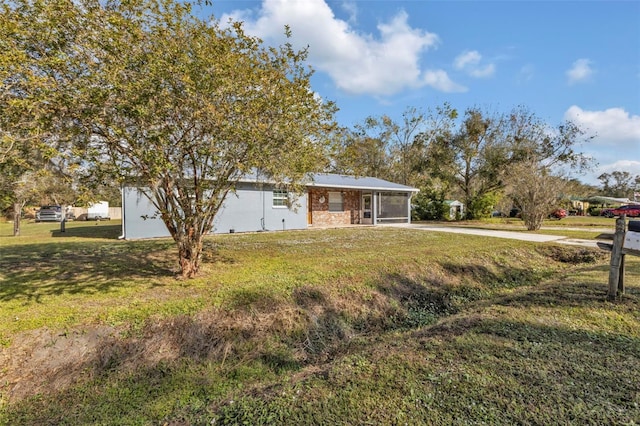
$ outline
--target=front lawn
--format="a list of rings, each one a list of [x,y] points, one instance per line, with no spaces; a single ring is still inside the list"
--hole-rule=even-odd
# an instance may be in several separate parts
[[[209,236],[201,275],[192,281],[176,280],[175,248],[170,240],[120,241],[118,222],[70,223],[63,235],[55,224],[23,224],[21,238],[10,237],[11,224],[0,224],[1,424],[504,424],[633,424],[640,416],[640,260],[627,255],[627,294],[616,303],[606,302],[608,255],[595,249],[393,228],[359,228]]]

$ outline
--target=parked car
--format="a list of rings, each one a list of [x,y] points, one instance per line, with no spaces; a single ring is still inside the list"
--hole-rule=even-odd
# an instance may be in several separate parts
[[[63,217],[62,207],[58,205],[47,205],[39,207],[41,208],[36,211],[36,215],[35,222],[61,222]],[[67,211],[66,216],[66,220],[72,220],[76,218],[71,211]]]
[[[611,208],[605,208],[607,209],[602,209],[600,212],[600,216],[609,217],[614,217],[614,215],[612,212],[613,209]]]
[[[567,215],[567,211],[564,209],[561,208],[554,210],[550,215],[551,218],[555,218],[559,220],[566,217]]]
[[[607,210],[606,214],[600,213],[605,216],[610,217],[625,215],[629,217],[640,217],[640,205],[624,205],[617,208]]]

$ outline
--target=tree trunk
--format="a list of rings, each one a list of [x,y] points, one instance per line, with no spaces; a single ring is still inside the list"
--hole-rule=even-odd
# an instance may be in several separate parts
[[[522,214],[522,218],[528,231],[536,231],[540,229],[543,223],[545,215],[539,214],[528,214],[523,211]]]
[[[203,236],[183,236],[178,242],[178,248],[179,262],[181,270],[181,277],[185,279],[193,278],[198,274],[201,259],[203,244]]]
[[[13,210],[13,236],[19,236],[20,234],[20,220],[22,207],[20,203],[14,203]]]

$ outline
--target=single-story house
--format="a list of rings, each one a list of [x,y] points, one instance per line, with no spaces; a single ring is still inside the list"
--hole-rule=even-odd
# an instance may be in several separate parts
[[[296,196],[257,175],[249,176],[239,181],[234,192],[229,194],[214,221],[212,233],[224,233],[286,230],[349,225],[375,225],[383,223],[411,223],[411,198],[419,189],[376,178],[318,173],[310,175],[304,194]],[[136,186],[124,186],[122,192],[122,239],[133,239],[167,237],[169,233],[152,204]]]

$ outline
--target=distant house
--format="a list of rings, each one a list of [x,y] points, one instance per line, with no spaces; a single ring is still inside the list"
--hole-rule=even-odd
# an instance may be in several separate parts
[[[411,213],[411,198],[418,189],[376,178],[317,173],[310,175],[304,193],[296,196],[270,182],[255,175],[244,178],[237,184],[235,193],[229,194],[214,221],[212,233],[270,231],[351,225],[375,225],[383,223],[410,223]],[[157,217],[155,208],[136,186],[124,186],[122,192],[122,239],[138,239],[170,236],[161,219]]]
[[[462,218],[464,214],[464,204],[457,200],[445,200],[444,203],[449,209],[449,219],[454,220]]]

